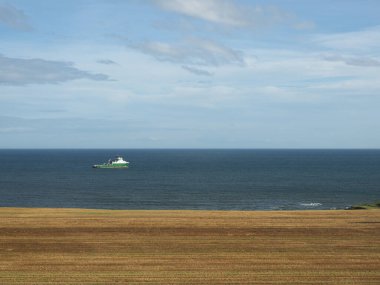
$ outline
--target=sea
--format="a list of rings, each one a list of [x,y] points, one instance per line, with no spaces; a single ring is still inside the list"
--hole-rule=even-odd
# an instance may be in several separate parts
[[[291,150],[237,149],[103,149],[96,150],[70,149],[23,150],[18,149],[2,149],[0,153],[0,207],[52,207],[106,209],[189,209],[212,210],[261,210],[342,209],[356,204],[380,201],[380,150]],[[94,169],[91,165],[105,162],[119,154],[131,163],[129,169]]]

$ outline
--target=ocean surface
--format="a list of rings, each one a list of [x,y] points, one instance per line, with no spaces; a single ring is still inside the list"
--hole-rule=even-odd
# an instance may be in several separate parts
[[[220,210],[271,210],[294,209],[342,209],[351,205],[366,202],[374,202],[380,200],[380,150],[205,150],[148,150],[144,149],[108,150],[0,150],[0,206],[35,207],[66,207],[116,209],[197,209]],[[92,169],[93,164],[105,162],[117,155],[121,155],[130,162],[130,169]]]

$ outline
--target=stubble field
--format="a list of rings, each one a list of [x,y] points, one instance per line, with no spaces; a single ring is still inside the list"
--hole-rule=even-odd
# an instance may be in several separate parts
[[[40,209],[0,208],[0,284],[183,284],[376,284],[380,284],[380,210],[346,211],[277,211],[273,212],[245,211],[124,211],[69,209]]]

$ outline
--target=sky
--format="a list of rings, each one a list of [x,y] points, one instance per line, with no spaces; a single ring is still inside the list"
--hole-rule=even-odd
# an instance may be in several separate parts
[[[380,148],[380,1],[376,0],[264,0],[71,0],[61,1],[39,0],[0,0],[0,148]]]

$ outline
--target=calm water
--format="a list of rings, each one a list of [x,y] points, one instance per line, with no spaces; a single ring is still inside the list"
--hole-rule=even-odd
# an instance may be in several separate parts
[[[225,210],[316,209],[342,208],[356,203],[380,201],[380,150],[0,150],[0,206],[45,207],[71,207],[117,209],[221,209]],[[104,162],[118,153],[131,163],[130,169],[92,169],[91,164]]]

